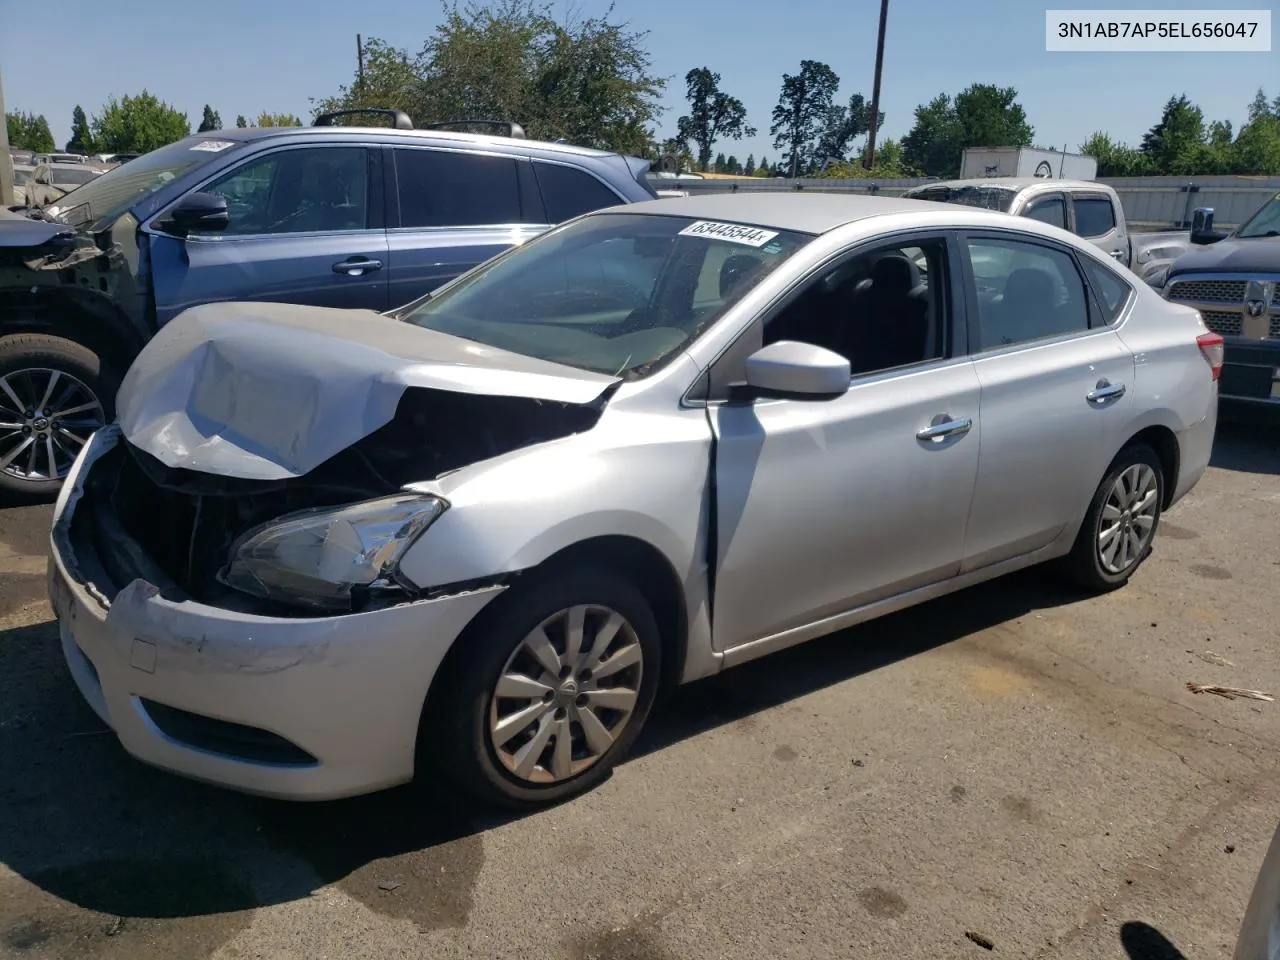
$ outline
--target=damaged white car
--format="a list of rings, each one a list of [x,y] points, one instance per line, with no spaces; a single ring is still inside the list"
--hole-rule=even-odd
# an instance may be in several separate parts
[[[1149,554],[1161,513],[1191,489],[1206,469],[1213,439],[1222,343],[1191,309],[1166,302],[1084,242],[1045,224],[974,209],[880,198],[763,194],[662,200],[586,215],[506,253],[393,315],[252,302],[191,308],[146,345],[118,393],[118,422],[96,433],[78,458],[56,506],[49,580],[66,659],[79,689],[132,755],[169,771],[255,793],[302,800],[357,795],[439,770],[484,800],[520,805],[555,800],[597,784],[636,738],[658,690],[1028,565],[1057,558],[1079,583],[1097,591],[1122,586]]]

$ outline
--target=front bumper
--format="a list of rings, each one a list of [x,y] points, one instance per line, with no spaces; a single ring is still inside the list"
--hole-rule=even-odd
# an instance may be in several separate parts
[[[1263,418],[1280,423],[1280,340],[1246,340],[1226,338],[1224,363],[1219,385],[1221,409],[1226,419],[1250,419]]]
[[[164,598],[154,585],[138,578],[117,591],[88,547],[71,537],[71,522],[80,503],[85,476],[95,461],[121,441],[119,430],[113,426],[96,434],[68,477],[55,508],[48,576],[49,590],[68,667],[83,696],[135,758],[175,773],[251,793],[287,799],[320,800],[362,794],[412,779],[419,719],[430,684],[447,650],[471,619],[503,589],[495,587],[363,613],[321,618],[268,617]]]

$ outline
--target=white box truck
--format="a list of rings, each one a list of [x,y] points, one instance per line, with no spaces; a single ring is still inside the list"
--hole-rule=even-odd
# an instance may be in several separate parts
[[[1057,179],[1096,180],[1097,162],[1095,158],[1084,155],[1024,147],[976,147],[963,150],[960,179],[1003,177],[1036,177]]]

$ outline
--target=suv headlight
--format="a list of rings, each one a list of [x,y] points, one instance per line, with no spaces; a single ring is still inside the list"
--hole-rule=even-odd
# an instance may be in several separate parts
[[[394,584],[398,562],[409,547],[448,506],[443,499],[415,494],[386,497],[338,508],[315,508],[288,514],[247,531],[232,546],[230,562],[217,578],[230,587],[261,598],[334,610],[351,609],[353,593],[363,588]]]

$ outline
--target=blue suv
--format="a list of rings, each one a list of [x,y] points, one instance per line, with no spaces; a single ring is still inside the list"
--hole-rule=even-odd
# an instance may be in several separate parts
[[[393,127],[335,126],[341,112],[320,116],[313,127],[236,129],[197,134],[132,160],[39,210],[0,210],[0,493],[53,494],[89,433],[113,417],[112,401],[124,370],[154,332],[187,307],[218,300],[275,301],[383,311],[407,303],[556,223],[604,207],[654,198],[646,177],[649,161],[562,143],[531,142],[514,122],[464,121],[416,128],[401,111],[385,111]],[[464,132],[481,127],[498,133]]]

